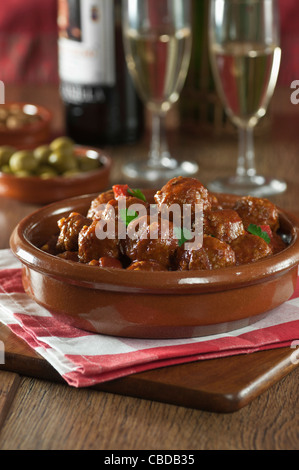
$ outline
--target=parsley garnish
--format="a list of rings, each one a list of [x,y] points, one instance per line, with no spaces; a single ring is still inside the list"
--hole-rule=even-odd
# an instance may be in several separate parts
[[[178,240],[179,247],[181,247],[185,242],[190,240],[192,238],[192,234],[190,230],[186,229],[187,228],[174,227],[173,231],[175,236]]]
[[[135,197],[145,202],[146,202],[146,198],[145,196],[140,189],[128,189],[127,192],[130,196]]]
[[[267,232],[263,231],[260,226],[258,226],[254,224],[250,224],[247,229],[249,233],[259,236],[261,238],[269,244],[271,241],[271,240]]]
[[[138,213],[129,209],[121,209],[120,212],[120,217],[123,222],[126,226],[126,227],[134,220],[138,217]]]

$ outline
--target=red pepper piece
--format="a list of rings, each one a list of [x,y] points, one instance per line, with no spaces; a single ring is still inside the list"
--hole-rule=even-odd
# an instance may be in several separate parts
[[[127,184],[123,185],[122,185],[118,184],[120,185],[115,185],[112,187],[114,194],[115,199],[117,199],[120,197],[127,197],[129,196],[128,191],[129,188]]]
[[[122,269],[123,267],[120,261],[117,259],[111,257],[107,257],[101,257],[99,260],[99,266],[105,268],[115,268]]]
[[[273,234],[271,229],[269,225],[260,225],[261,230],[266,233],[267,233],[267,234],[271,239],[273,238]]]

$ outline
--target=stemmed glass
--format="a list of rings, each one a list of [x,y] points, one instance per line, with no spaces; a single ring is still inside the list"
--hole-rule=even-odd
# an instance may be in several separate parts
[[[167,113],[175,102],[179,99],[180,92],[184,84],[189,66],[192,46],[191,17],[191,0],[123,0],[123,34],[125,51],[128,68],[140,97],[152,114],[152,135],[148,161],[145,162],[141,160],[124,164],[123,171],[127,177],[142,179],[149,182],[158,180],[169,179],[176,176],[194,174],[198,169],[198,165],[191,161],[178,161],[170,153],[166,139],[165,118]]]
[[[237,126],[239,134],[239,153],[236,174],[227,178],[220,178],[213,181],[208,185],[209,189],[216,192],[224,192],[242,195],[246,194],[254,196],[267,196],[283,192],[286,188],[286,182],[257,174],[255,163],[255,156],[253,136],[254,129],[260,118],[264,116],[275,88],[280,67],[281,51],[279,44],[279,20],[278,5],[276,0],[210,0],[209,37],[209,44],[211,64],[217,90],[227,114],[233,123]]]

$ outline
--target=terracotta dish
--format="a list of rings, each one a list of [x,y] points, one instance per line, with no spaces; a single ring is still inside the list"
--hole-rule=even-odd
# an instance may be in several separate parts
[[[0,145],[10,145],[20,149],[32,149],[49,140],[51,127],[52,115],[50,111],[47,108],[34,104],[22,102],[12,102],[0,106]],[[25,121],[22,125],[16,121],[18,110],[32,118],[38,118],[34,119],[30,122]],[[10,116],[11,120],[6,123],[1,117],[3,113],[10,112],[11,108],[15,114]]]
[[[100,168],[92,171],[82,172],[73,176],[66,177],[58,176],[45,179],[35,176],[30,176],[20,177],[10,174],[0,173],[0,195],[27,203],[38,204],[48,204],[60,200],[84,194],[86,194],[87,189],[90,193],[96,192],[100,192],[106,189],[109,183],[110,172],[112,163],[111,158],[98,149],[81,146],[75,146],[75,153],[78,155],[84,155],[88,152],[92,152],[99,161],[103,164]]]
[[[44,244],[57,229],[57,220],[73,211],[86,213],[95,195],[86,195],[45,206],[21,221],[14,231],[11,238],[11,248],[23,266],[23,282],[25,290],[36,302],[61,315],[64,321],[88,331],[117,336],[147,338],[169,338],[192,337],[229,331],[253,322],[290,298],[294,292],[297,280],[299,257],[299,223],[298,218],[279,210],[281,229],[291,240],[289,246],[281,252],[268,258],[247,265],[230,267],[210,271],[160,272],[149,272],[102,268],[68,261],[44,252],[37,247]],[[234,203],[236,196],[216,196],[228,206]],[[150,193],[146,192],[148,198]]]

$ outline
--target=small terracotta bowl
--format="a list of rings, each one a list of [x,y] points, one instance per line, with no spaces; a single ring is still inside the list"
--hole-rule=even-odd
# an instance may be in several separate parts
[[[72,262],[47,254],[39,249],[53,234],[57,233],[57,220],[73,211],[85,214],[95,194],[63,201],[44,207],[22,220],[13,232],[11,239],[11,249],[23,265],[23,284],[26,292],[38,303],[61,316],[64,321],[85,330],[113,336],[148,338],[173,338],[192,337],[229,331],[253,323],[262,316],[268,315],[270,310],[285,302],[293,295],[297,281],[299,257],[299,222],[297,218],[280,210],[281,230],[293,239],[285,250],[269,258],[246,265],[208,271],[166,272],[147,272],[102,268]],[[226,197],[226,206],[228,200],[232,203],[236,200],[235,196]]]
[[[93,157],[97,158],[102,164],[98,169],[86,172],[82,172],[75,175],[66,177],[60,176],[44,179],[37,176],[20,177],[0,172],[0,195],[27,203],[40,205],[47,204],[60,200],[84,194],[88,191],[91,192],[101,192],[108,188],[112,162],[111,158],[99,149],[77,145],[75,148],[75,155],[85,155],[89,152],[93,153]]]
[[[50,140],[50,136],[52,117],[52,113],[47,108],[34,104],[23,102],[11,102],[0,105],[0,145],[10,145],[18,149],[32,149]],[[28,122],[19,127],[3,125],[3,121],[1,119],[1,112],[8,111],[13,108],[14,109],[18,108],[29,116],[39,118],[33,122]],[[15,116],[11,116],[12,120]]]

